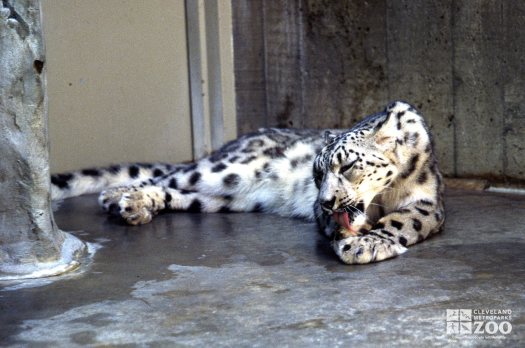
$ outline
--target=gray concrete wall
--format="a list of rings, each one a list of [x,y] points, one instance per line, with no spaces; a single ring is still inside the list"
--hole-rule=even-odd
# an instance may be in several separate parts
[[[488,0],[435,0],[431,1],[387,0],[358,1],[304,0],[267,1],[257,0],[233,0],[233,14],[238,127],[243,133],[261,126],[325,127],[348,127],[367,114],[376,112],[393,99],[404,99],[418,107],[425,114],[433,133],[442,169],[448,176],[485,177],[500,180],[525,180],[525,34],[525,3],[520,1]]]

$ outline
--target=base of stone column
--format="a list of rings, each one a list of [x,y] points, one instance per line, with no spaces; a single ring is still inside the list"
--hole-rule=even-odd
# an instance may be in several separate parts
[[[11,263],[9,261],[5,262],[0,265],[0,281],[30,279],[56,276],[73,271],[80,267],[81,263],[81,259],[87,254],[87,248],[86,244],[73,235],[63,232],[59,232],[64,234],[64,240],[62,245],[60,257],[58,260],[50,262],[26,263],[21,262]]]

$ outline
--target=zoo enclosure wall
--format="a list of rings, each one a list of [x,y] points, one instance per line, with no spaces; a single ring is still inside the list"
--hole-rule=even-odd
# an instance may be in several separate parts
[[[525,181],[525,3],[521,1],[489,0],[478,1],[462,0],[415,1],[405,0],[337,1],[325,0],[288,0],[284,1],[234,0],[232,4],[235,56],[235,67],[238,125],[241,133],[265,126],[328,128],[349,127],[365,115],[377,112],[390,101],[400,99],[409,101],[423,113],[431,127],[442,172],[451,177],[478,177],[501,181]]]

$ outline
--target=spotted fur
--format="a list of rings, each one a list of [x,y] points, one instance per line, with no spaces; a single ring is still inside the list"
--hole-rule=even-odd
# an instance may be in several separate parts
[[[198,212],[241,212],[258,211],[317,220],[321,231],[331,239],[336,253],[342,261],[349,264],[374,262],[390,258],[405,252],[407,246],[421,241],[439,231],[444,219],[442,194],[443,185],[432,146],[431,136],[423,119],[413,107],[403,102],[391,103],[382,113],[367,117],[349,130],[325,130],[263,129],[230,142],[209,156],[193,163],[171,165],[165,164],[135,164],[85,170],[52,176],[52,198],[57,199],[100,191],[99,202],[105,212],[119,214],[127,222],[134,225],[148,223],[159,212],[165,210],[180,210]],[[346,216],[351,223],[350,231],[338,220],[332,216]]]

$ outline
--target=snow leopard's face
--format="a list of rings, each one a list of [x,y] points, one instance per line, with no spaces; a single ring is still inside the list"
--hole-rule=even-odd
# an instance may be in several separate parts
[[[354,220],[360,215],[365,215],[366,210],[376,196],[386,189],[398,174],[398,169],[394,162],[393,151],[396,145],[394,139],[384,136],[376,130],[381,126],[379,121],[379,126],[376,124],[348,132],[336,137],[327,136],[327,144],[316,158],[314,165],[314,178],[319,191],[318,199],[321,207],[325,213],[330,214],[348,213],[350,220]]]

